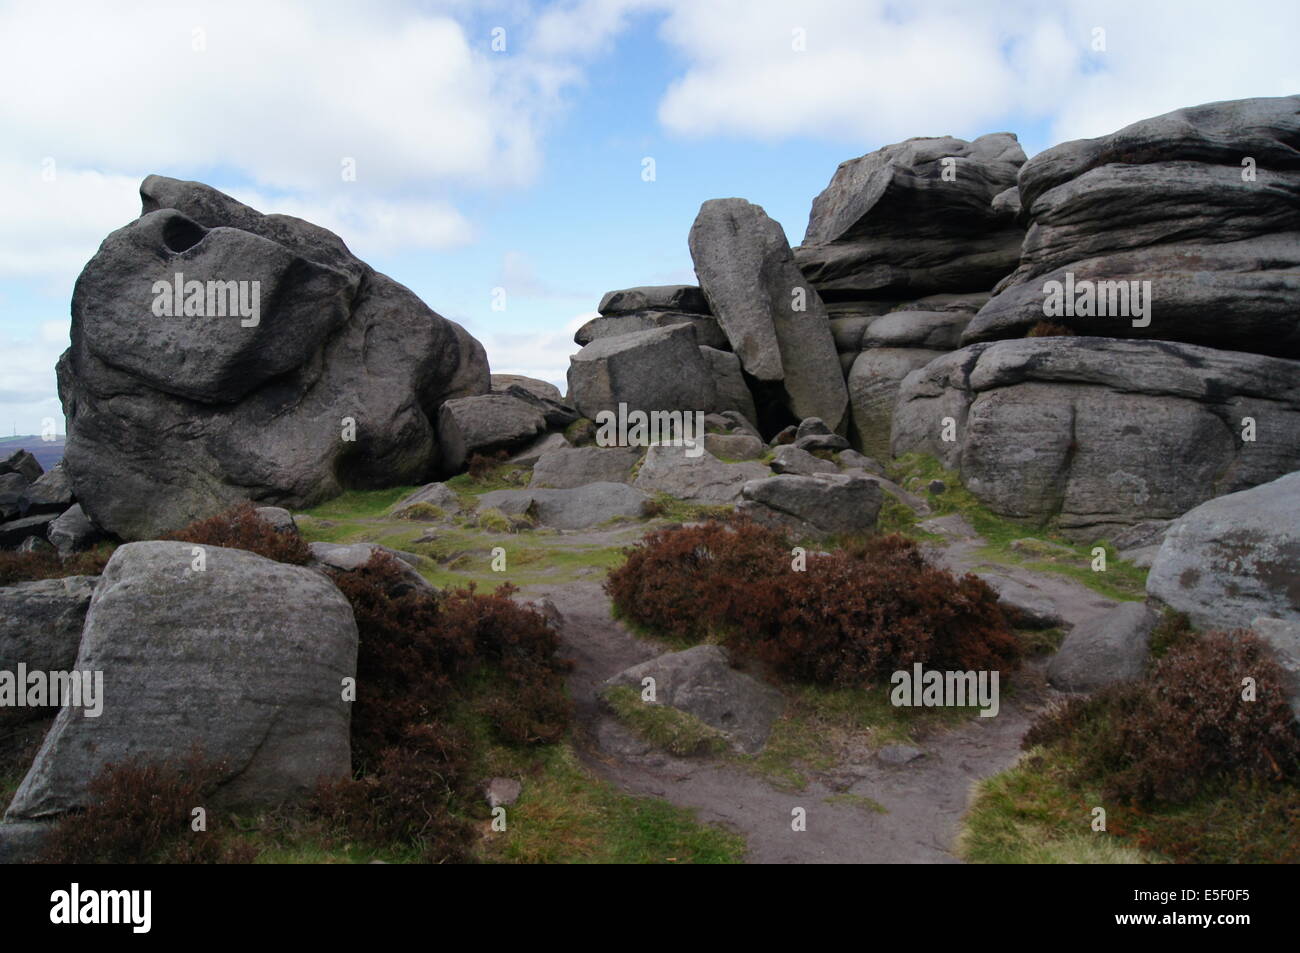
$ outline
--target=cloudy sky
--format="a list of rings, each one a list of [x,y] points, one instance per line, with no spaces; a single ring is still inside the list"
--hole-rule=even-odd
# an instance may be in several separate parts
[[[694,281],[685,237],[702,200],[736,194],[761,204],[798,244],[811,203],[839,162],[909,136],[1015,131],[1030,155],[1063,140],[1103,134],[1146,116],[1206,101],[1300,93],[1300,3],[1279,2],[1031,2],[820,0],[633,0],[301,3],[214,3],[0,3],[0,360],[0,432],[35,433],[49,416],[62,428],[52,366],[67,342],[71,285],[104,236],[139,214],[138,182],[150,172],[207,182],[264,211],[299,215],[337,231],[355,252],[484,341],[494,371],[531,374],[563,385],[574,331],[611,287]],[[492,310],[495,288],[506,289],[505,311]],[[356,181],[344,181],[344,160],[354,162]]]

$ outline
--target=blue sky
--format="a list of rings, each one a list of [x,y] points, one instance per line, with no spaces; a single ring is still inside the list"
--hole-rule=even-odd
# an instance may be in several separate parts
[[[609,288],[693,280],[685,237],[702,200],[736,194],[764,206],[797,245],[812,201],[841,161],[909,136],[1015,131],[1030,155],[1065,139],[1104,134],[1139,118],[1206,101],[1300,92],[1300,7],[1294,4],[1079,2],[873,2],[869,0],[586,0],[552,3],[235,3],[0,4],[0,255],[0,432],[38,432],[47,416],[62,422],[54,389],[53,361],[66,345],[71,284],[104,235],[138,215],[138,181],[151,172],[204,181],[262,209],[300,215],[336,230],[355,252],[483,340],[494,371],[532,374],[562,384],[573,333]],[[356,159],[357,181],[342,181],[342,158]],[[497,287],[506,289],[506,311],[490,307]],[[653,182],[641,177],[647,156],[656,163]]]

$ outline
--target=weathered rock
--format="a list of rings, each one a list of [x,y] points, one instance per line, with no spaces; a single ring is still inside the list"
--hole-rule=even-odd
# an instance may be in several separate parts
[[[22,821],[6,822],[0,821],[0,864],[22,864],[39,862],[55,826],[52,822]]]
[[[103,533],[85,514],[80,504],[75,504],[55,519],[48,525],[46,533],[48,539],[56,548],[61,556],[66,556],[89,548],[103,538]]]
[[[762,750],[770,734],[772,725],[782,712],[785,700],[779,690],[732,668],[725,651],[716,645],[698,645],[680,652],[669,653],[627,669],[606,681],[608,687],[628,686],[642,692],[644,678],[654,678],[655,704],[667,705],[689,714],[718,731],[739,751],[750,755]]]
[[[1300,293],[1300,164],[1295,153],[1300,137],[1300,95],[1210,103],[1143,120],[1107,136],[1064,143],[1036,155],[1021,169],[1019,197],[1030,223],[1018,268],[997,287],[998,292],[966,329],[963,343],[1022,336],[1026,329],[1045,318],[1082,334],[1161,339],[1300,359],[1300,332],[1293,305]],[[1080,294],[1088,281],[1150,282],[1149,314],[1115,316],[1109,304],[1119,305],[1119,287],[1107,290],[1108,315],[1044,312],[1047,281],[1067,282],[1067,274]]]
[[[1048,665],[1048,677],[1051,684],[1061,690],[1073,692],[1090,692],[1120,682],[1139,678],[1144,671],[1149,653],[1149,637],[1160,616],[1155,610],[1141,602],[1125,602],[1099,616],[1089,619],[1072,629]]]
[[[745,433],[735,433],[733,434],[706,434],[704,441],[705,450],[717,457],[723,457],[733,460],[752,460],[762,457],[767,451],[767,445],[758,437]]]
[[[706,314],[695,314],[672,311],[640,311],[609,316],[599,316],[588,321],[575,332],[574,341],[581,346],[606,337],[612,337],[657,328],[687,324],[695,329],[697,344],[717,348],[729,347],[727,339],[716,319]]]
[[[859,475],[828,474],[820,476],[780,475],[752,481],[744,485],[738,509],[757,521],[793,531],[801,535],[818,536],[866,531],[874,528],[883,497],[879,484]]]
[[[876,318],[864,331],[861,340],[861,348],[916,348],[945,351],[958,348],[962,333],[973,317],[971,313],[959,311],[924,312],[920,311],[897,311]]]
[[[838,455],[839,462],[845,469],[860,469],[877,476],[885,476],[885,467],[877,461],[855,450],[849,449],[841,451]]]
[[[292,513],[282,507],[264,506],[255,508],[256,516],[279,532],[285,533],[298,534],[299,530]]]
[[[1196,507],[1172,522],[1148,575],[1147,594],[1190,617],[1193,624],[1201,628],[1247,628],[1257,616],[1300,622],[1300,471],[1256,487],[1213,499]]]
[[[539,459],[545,454],[552,451],[567,448],[572,446],[566,437],[559,433],[548,433],[539,437],[507,458],[506,462],[516,466],[527,467],[534,466]]]
[[[493,391],[494,395],[513,398],[540,411],[548,428],[555,430],[561,430],[580,419],[580,415],[575,408],[561,400],[542,395],[537,388],[511,383]]]
[[[522,388],[539,398],[559,403],[563,403],[563,396],[557,387],[549,382],[521,375],[503,374],[490,374],[491,389],[493,393],[506,393],[512,388],[517,387]]]
[[[617,518],[638,518],[643,516],[649,497],[642,491],[622,483],[591,483],[580,487],[561,489],[534,488],[492,491],[479,498],[479,509],[496,508],[509,515],[528,515],[544,526],[560,529],[583,529]]]
[[[761,434],[755,425],[751,422],[753,418],[736,411],[724,411],[719,415],[731,422],[733,432],[748,434],[762,440]]]
[[[460,507],[460,500],[456,493],[444,483],[434,482],[426,485],[394,505],[389,515],[393,517],[400,517],[403,512],[418,504],[428,504],[439,508],[449,513],[459,512]]]
[[[924,752],[920,749],[910,745],[886,745],[877,752],[877,759],[883,763],[892,766],[900,766],[905,765],[924,756]]]
[[[48,512],[61,513],[75,502],[71,481],[65,468],[60,463],[36,479],[22,494],[22,509],[25,516]]]
[[[666,327],[595,340],[571,358],[568,378],[570,399],[583,416],[594,420],[601,411],[617,411],[621,402],[630,411],[708,411],[714,409],[717,395],[715,384],[690,326],[674,325]]]
[[[434,591],[434,587],[419,573],[417,567],[423,557],[377,544],[363,542],[347,544],[320,542],[311,542],[309,546],[312,568],[327,575],[329,570],[351,572],[363,568],[377,553],[385,553],[394,558],[396,565],[402,574],[403,582],[394,588],[390,595],[398,595],[411,591]]]
[[[641,447],[589,447],[559,449],[542,455],[535,465],[530,483],[531,487],[566,489],[594,483],[630,483],[631,471],[644,452]]]
[[[736,413],[747,421],[758,419],[753,397],[746,383],[738,357],[733,353],[701,345],[700,352],[715,386],[716,396],[713,409],[720,413]]]
[[[342,699],[341,680],[356,676],[357,629],[349,603],[330,582],[308,569],[277,563],[244,551],[205,546],[206,569],[194,572],[190,543],[146,542],[120,546],[109,562],[92,599],[75,665],[77,670],[103,673],[102,713],[90,718],[80,708],[62,708],[6,814],[7,819],[36,819],[84,806],[89,782],[107,765],[138,758],[162,761],[184,759],[198,745],[208,760],[225,763],[216,800],[233,804],[272,804],[309,793],[318,781],[350,777],[349,704]]]
[[[489,808],[494,809],[500,806],[509,806],[514,804],[518,799],[522,791],[522,783],[516,779],[496,777],[490,780],[485,786],[484,792]]]
[[[1174,343],[1075,337],[1046,337],[974,345],[938,358],[904,379],[893,422],[893,453],[920,451],[935,455],[948,469],[959,469],[964,486],[999,515],[1040,521],[1057,516],[1061,529],[1075,538],[1095,539],[1144,520],[1173,518],[1214,496],[1238,491],[1300,468],[1300,362]],[[1256,440],[1242,442],[1243,419],[1256,420]],[[955,440],[943,441],[945,417],[952,417]]]
[[[289,216],[264,215],[203,184],[150,176],[142,184],[142,216],[109,236],[76,282],[70,348],[59,362],[59,388],[69,425],[65,461],[77,498],[95,522],[123,538],[157,535],[248,499],[295,508],[310,507],[346,489],[423,482],[440,463],[433,422],[443,400],[488,392],[489,376],[483,348],[459,326],[437,315],[407,289],[354,258],[337,235]],[[214,314],[165,317],[154,313],[179,273],[186,282],[244,283],[212,288]],[[225,295],[241,287],[251,308],[253,289],[258,289],[259,314],[248,317],[219,314]]]
[[[470,457],[476,454],[490,454],[515,448],[530,442],[548,428],[542,408],[512,394],[494,393],[445,401],[438,413],[438,437],[443,455],[442,463],[446,473],[453,474],[463,469]]]
[[[740,497],[743,485],[748,481],[768,475],[768,468],[756,462],[724,463],[705,450],[692,457],[690,447],[655,445],[648,448],[633,485],[648,493],[665,493],[676,498],[699,503],[720,504],[733,502]]]
[[[602,298],[597,310],[602,315],[622,315],[648,311],[682,312],[705,315],[709,314],[709,304],[700,288],[693,285],[666,285],[662,286],[644,286],[607,292]]]
[[[848,402],[826,313],[817,294],[797,268],[780,225],[768,217],[761,208],[742,199],[717,199],[704,202],[690,232],[689,244],[699,283],[745,372],[762,381],[781,382],[786,408],[796,417],[820,416],[836,431],[845,423]]]
[[[817,457],[812,454],[793,445],[777,447],[770,466],[773,473],[810,476],[819,473],[838,473],[840,468],[831,462]]]
[[[45,513],[12,520],[0,524],[0,549],[6,549],[18,546],[28,537],[34,535],[41,537],[45,536],[47,528],[55,519],[57,515],[50,513]]]
[[[818,451],[825,451],[836,452],[849,449],[849,440],[837,434],[810,434],[802,437],[797,437],[792,445],[807,452]]]
[[[840,164],[826,189],[814,200],[804,241],[794,253],[800,267],[825,298],[846,300],[876,297],[915,298],[935,292],[986,289],[1017,266],[1023,232],[1010,209],[993,205],[994,198],[1017,183],[1017,174],[1026,157],[1013,134],[996,132],[970,142],[949,137],[911,139]]]
[[[33,483],[43,475],[44,469],[34,455],[27,450],[19,449],[0,462],[0,475],[15,473],[23,476],[28,484]]]
[[[1250,628],[1265,642],[1269,645],[1275,659],[1286,674],[1290,691],[1290,705],[1297,718],[1300,719],[1300,621],[1261,617],[1252,621]]]
[[[1027,585],[1000,573],[984,572],[975,574],[997,592],[999,605],[1011,626],[1038,629],[1053,628],[1063,625],[1065,621],[1056,603],[1050,596],[1031,585]]]
[[[869,456],[888,457],[890,453],[893,417],[901,384],[908,374],[942,355],[943,351],[914,348],[882,347],[863,351],[857,356],[846,379],[852,410],[852,429],[858,446]]]
[[[32,485],[23,474],[10,472],[12,473],[0,474],[0,522],[19,518],[25,514],[25,496]]]
[[[19,663],[24,664],[28,671],[55,672],[70,671],[75,663],[85,618],[98,577],[90,576],[72,576],[61,578],[18,583],[0,589],[0,671],[16,672]],[[7,716],[22,721],[47,715],[49,711],[43,708],[16,708],[3,710]]]

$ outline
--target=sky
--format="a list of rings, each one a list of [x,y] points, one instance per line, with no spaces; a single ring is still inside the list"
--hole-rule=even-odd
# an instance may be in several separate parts
[[[139,215],[138,183],[150,172],[205,182],[261,210],[297,215],[336,231],[359,257],[409,287],[437,312],[462,324],[484,344],[493,372],[527,374],[563,385],[575,329],[591,317],[604,291],[643,284],[694,283],[686,236],[703,200],[738,195],[762,206],[798,245],[813,201],[841,162],[908,137],[1015,132],[1029,156],[1062,141],[1105,134],[1139,119],[1202,102],[1300,93],[1300,5],[1292,1],[1223,2],[898,0],[560,0],[556,2],[170,2],[0,3],[0,433],[40,433],[50,419],[63,432],[53,366],[67,344],[72,284],[103,238]]]

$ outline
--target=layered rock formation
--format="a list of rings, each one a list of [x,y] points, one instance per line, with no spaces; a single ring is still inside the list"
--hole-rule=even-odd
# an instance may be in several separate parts
[[[66,463],[77,497],[97,524],[127,539],[155,535],[249,498],[292,506],[310,506],[345,489],[423,482],[439,465],[434,419],[444,400],[489,392],[488,367],[482,347],[458,325],[437,315],[407,289],[354,257],[337,235],[294,217],[262,214],[203,184],[151,176],[141,185],[141,218],[108,236],[77,281],[73,296],[71,346],[58,364],[60,392],[68,422]]]

